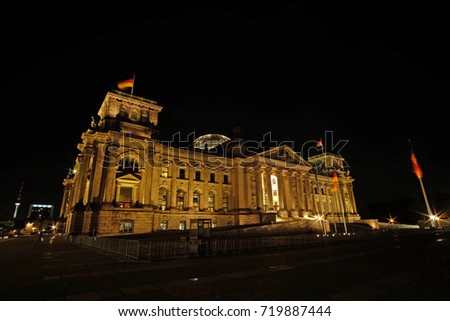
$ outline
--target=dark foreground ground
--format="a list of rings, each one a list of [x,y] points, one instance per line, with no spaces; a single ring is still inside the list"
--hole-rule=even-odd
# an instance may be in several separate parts
[[[266,252],[242,255],[201,257],[151,262],[140,262],[125,260],[68,242],[61,237],[46,236],[42,242],[37,236],[12,238],[0,241],[0,300],[15,301],[38,300],[54,301],[67,300],[213,300],[413,300],[450,300],[450,248],[449,233],[442,232],[408,236],[368,242]]]

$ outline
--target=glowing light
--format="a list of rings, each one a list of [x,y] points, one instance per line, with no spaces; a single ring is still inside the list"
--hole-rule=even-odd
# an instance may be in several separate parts
[[[389,214],[389,218],[386,218],[389,223],[389,224],[393,224],[397,223],[396,218],[398,217],[393,217],[390,215]]]

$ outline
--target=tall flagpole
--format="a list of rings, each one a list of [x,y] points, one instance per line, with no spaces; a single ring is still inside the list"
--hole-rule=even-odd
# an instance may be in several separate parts
[[[131,90],[131,95],[133,95],[134,88],[135,78],[135,74],[133,74],[133,82]]]
[[[334,228],[336,234],[338,233],[337,226],[337,222],[336,224],[337,219],[336,216],[338,205],[336,204],[335,193],[333,186],[333,182],[332,180],[331,187],[331,209],[333,214]]]
[[[315,166],[315,174],[316,186],[319,197],[320,211],[320,220],[324,234],[326,236],[327,232],[325,224],[323,221],[324,217],[324,208],[322,196],[322,189],[319,183],[318,177],[319,163]],[[324,151],[322,139],[321,139],[315,144],[317,145],[315,146],[320,145],[322,153],[323,156],[324,152]]]
[[[340,198],[338,193],[338,197],[341,204],[342,209],[342,213],[344,226],[345,234],[349,234],[348,233],[346,221],[345,212],[345,204],[343,200],[344,194],[343,196],[342,194]]]
[[[419,180],[421,187],[425,202],[427,210],[428,215],[431,217],[433,216],[432,211],[428,201],[427,196],[422,179],[420,177]]]
[[[415,174],[419,181],[423,195],[428,215],[431,221],[432,227],[435,227],[435,224],[434,215],[429,204],[427,196],[424,185],[422,180],[423,174],[415,156],[412,145],[411,140],[409,140],[409,142],[411,150],[411,159],[413,166],[413,170]]]
[[[319,184],[318,175],[318,166],[315,166],[315,172],[316,186],[319,197],[320,211],[320,220],[322,224],[322,228],[325,235],[327,234],[325,224],[323,221],[324,211],[324,209],[322,197],[322,190]]]

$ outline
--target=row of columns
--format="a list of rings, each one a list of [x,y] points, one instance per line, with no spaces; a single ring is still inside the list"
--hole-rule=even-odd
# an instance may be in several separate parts
[[[299,211],[320,213],[320,203],[317,196],[322,197],[325,212],[332,213],[338,212],[357,213],[352,184],[341,184],[339,193],[330,192],[331,183],[319,181],[319,195],[314,192],[315,183],[310,174],[287,170],[264,167],[256,168],[245,168],[241,166],[236,166],[232,173],[232,190],[229,201],[230,208],[241,209],[284,210],[289,211],[294,210]],[[113,201],[120,190],[120,186],[116,186],[116,166],[115,161],[119,145],[115,142],[107,142],[93,146],[86,146],[78,157],[78,172],[72,185],[75,189],[65,186],[64,199],[72,199],[65,210],[72,208],[76,202],[82,200],[86,192],[86,186],[88,186],[87,202],[97,201],[109,203]],[[209,174],[207,170],[202,170],[203,182],[194,181],[195,168],[187,168],[188,172],[187,184],[183,185],[184,180],[177,180],[179,167],[172,166],[170,187],[168,186],[169,193],[167,202],[170,207],[177,207],[177,191],[180,187],[186,192],[187,200],[186,204],[188,208],[193,208],[193,193],[195,189],[193,186],[197,186],[204,191],[200,196],[200,202],[204,210],[208,208],[207,193],[209,189],[208,182]],[[151,166],[149,170],[145,168],[141,169],[141,181],[134,197],[142,204],[158,205],[161,169],[157,166]],[[216,195],[216,207],[221,208],[222,192],[222,177],[218,177]],[[271,180],[272,175],[277,178],[278,192],[278,204],[274,203]],[[335,198],[342,197],[344,209]],[[324,194],[320,190],[323,186]]]

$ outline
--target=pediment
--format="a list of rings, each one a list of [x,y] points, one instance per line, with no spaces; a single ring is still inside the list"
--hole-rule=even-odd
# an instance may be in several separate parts
[[[280,146],[273,148],[263,152],[259,153],[258,156],[266,158],[273,160],[276,160],[286,162],[293,164],[303,165],[306,166],[310,166],[307,161],[306,161],[296,152],[293,149],[286,145],[280,145]]]
[[[117,179],[121,181],[134,182],[140,182],[140,175],[139,175],[135,173],[127,173],[120,176],[117,176]]]

